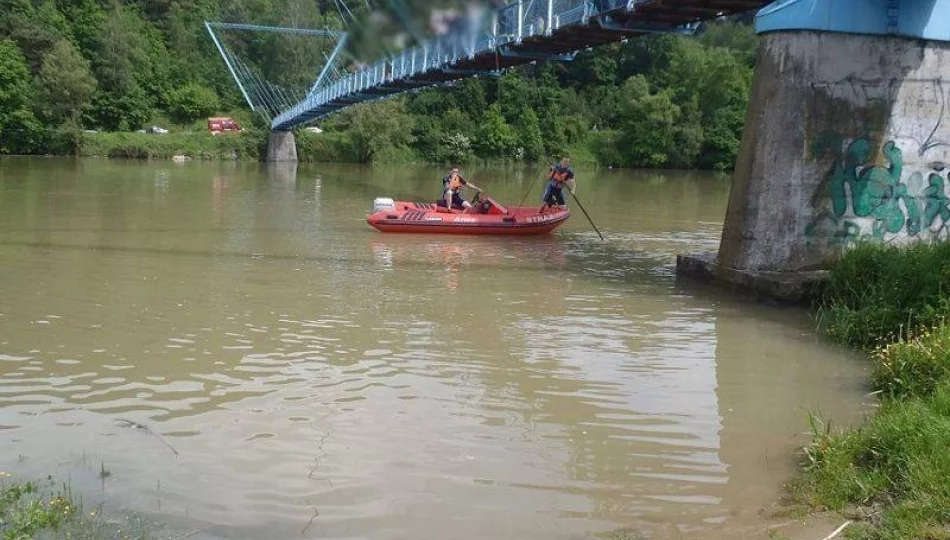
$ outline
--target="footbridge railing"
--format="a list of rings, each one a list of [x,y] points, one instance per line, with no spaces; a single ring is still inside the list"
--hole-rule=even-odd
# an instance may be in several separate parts
[[[407,91],[450,83],[468,77],[497,73],[513,66],[543,60],[571,60],[576,51],[652,32],[692,32],[702,20],[761,7],[769,2],[760,0],[554,0],[518,0],[493,10],[471,10],[455,22],[448,32],[398,53],[333,78],[326,77],[327,67],[302,99],[270,115],[273,130],[286,130],[326,116],[355,104],[385,99]],[[252,109],[256,105],[249,99]]]

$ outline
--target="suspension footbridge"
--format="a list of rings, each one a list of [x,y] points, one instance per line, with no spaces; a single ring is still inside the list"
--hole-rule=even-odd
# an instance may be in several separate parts
[[[325,117],[353,105],[380,100],[405,92],[454,82],[465,78],[496,74],[508,68],[539,61],[570,61],[578,51],[646,34],[667,32],[692,33],[701,21],[757,9],[769,3],[765,0],[519,0],[471,17],[467,22],[449,33],[437,36],[353,70],[344,69],[338,58],[347,38],[347,33],[333,30],[280,28],[228,23],[207,22],[206,26],[250,107],[266,118],[274,131],[284,131]],[[238,29],[328,36],[337,43],[308,91],[300,97],[263,80],[231,53],[217,33],[229,29]]]

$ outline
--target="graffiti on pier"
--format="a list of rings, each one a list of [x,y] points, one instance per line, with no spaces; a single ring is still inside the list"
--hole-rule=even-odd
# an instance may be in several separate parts
[[[947,236],[950,231],[950,198],[947,193],[948,179],[942,163],[929,163],[930,170],[910,170],[906,167],[903,153],[893,139],[877,145],[869,136],[846,141],[836,134],[826,133],[815,140],[812,150],[815,160],[833,157],[833,165],[819,186],[812,203],[818,214],[805,230],[809,247],[844,247],[863,239],[886,242]]]

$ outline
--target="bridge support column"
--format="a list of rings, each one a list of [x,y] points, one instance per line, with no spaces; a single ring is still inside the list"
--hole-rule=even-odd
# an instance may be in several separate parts
[[[865,35],[809,30],[781,30],[762,33],[752,93],[719,252],[678,257],[678,272],[725,282],[787,300],[802,300],[830,262],[856,243],[864,241],[903,244],[950,236],[950,29],[945,26],[946,39],[913,39],[896,35]],[[935,18],[948,0],[928,0]],[[914,21],[926,25],[926,17]]]
[[[273,131],[270,133],[267,150],[267,162],[294,162],[298,161],[297,152],[294,133],[288,131]]]

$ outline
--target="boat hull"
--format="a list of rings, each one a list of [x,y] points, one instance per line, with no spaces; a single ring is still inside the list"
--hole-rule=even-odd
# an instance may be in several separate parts
[[[569,219],[571,212],[567,209],[542,213],[538,213],[536,208],[521,208],[503,209],[503,213],[480,213],[473,211],[466,213],[455,211],[449,212],[432,204],[424,203],[412,203],[397,201],[393,210],[382,210],[371,215],[366,219],[370,225],[381,232],[397,233],[527,236],[549,234]]]

